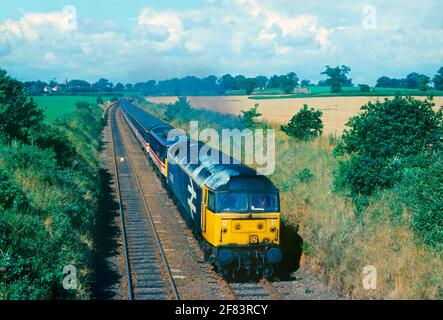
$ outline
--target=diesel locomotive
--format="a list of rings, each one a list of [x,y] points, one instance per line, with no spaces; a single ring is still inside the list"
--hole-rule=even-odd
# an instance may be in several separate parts
[[[220,152],[218,157],[201,151],[208,146],[183,135],[168,140],[168,134],[174,127],[140,109],[125,99],[120,99],[120,105],[123,116],[134,134],[165,180],[171,196],[181,209],[181,214],[204,250],[206,259],[226,278],[234,278],[241,275],[271,278],[283,258],[283,253],[279,247],[280,241],[281,220],[279,190],[267,177],[259,175],[255,170],[243,164],[236,162],[230,157]],[[192,157],[192,150],[197,150],[197,157]]]

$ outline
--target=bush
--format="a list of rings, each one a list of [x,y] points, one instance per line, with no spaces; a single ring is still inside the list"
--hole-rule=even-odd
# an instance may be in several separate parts
[[[22,208],[26,201],[26,197],[20,187],[12,181],[9,178],[4,170],[0,169],[0,213],[10,209],[18,209]]]
[[[311,181],[314,177],[314,175],[311,171],[311,170],[307,168],[303,168],[297,175],[297,177],[300,182],[307,182]]]
[[[360,84],[359,86],[360,88],[360,92],[371,92],[371,89],[369,85],[364,84]]]
[[[317,137],[321,135],[323,130],[323,124],[321,119],[322,113],[321,111],[313,109],[314,108],[308,109],[308,105],[304,105],[304,106],[290,121],[286,126],[281,126],[281,130],[289,136],[293,137],[300,140],[310,140]]]
[[[165,120],[170,121],[174,121],[180,124],[188,122],[191,118],[189,117],[192,110],[191,106],[189,102],[186,97],[179,97],[178,101],[173,104],[168,104],[167,109],[164,114]]]
[[[443,249],[443,168],[443,157],[441,153],[433,158],[433,162],[430,166],[423,168],[416,168],[405,171],[403,180],[394,188],[399,195],[402,204],[406,206],[411,214],[413,227],[416,232],[426,243],[438,248]]]
[[[344,155],[344,159],[342,159],[336,180],[336,186],[349,187],[353,195],[361,193],[369,196],[377,188],[384,188],[391,187],[401,176],[401,169],[409,166],[409,160],[420,154],[429,155],[441,147],[442,129],[441,131],[442,116],[441,110],[436,113],[433,109],[434,104],[428,100],[423,101],[412,98],[395,97],[392,101],[387,99],[383,102],[369,103],[361,108],[363,112],[349,120],[347,124],[349,128],[343,133],[342,141],[335,153]]]
[[[258,124],[256,118],[258,118],[262,116],[262,114],[258,112],[258,109],[259,105],[257,104],[256,103],[254,107],[249,109],[249,110],[244,111],[244,110],[241,111],[243,115],[242,118],[243,124],[244,122],[245,127],[250,128],[255,128]]]

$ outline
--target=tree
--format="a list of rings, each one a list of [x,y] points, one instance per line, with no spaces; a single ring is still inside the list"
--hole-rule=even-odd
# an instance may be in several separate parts
[[[256,79],[252,78],[248,78],[244,80],[243,84],[243,88],[245,91],[247,95],[249,95],[253,92],[257,85]]]
[[[242,118],[243,123],[244,123],[247,128],[254,128],[258,125],[257,124],[256,118],[258,118],[262,116],[262,114],[258,112],[258,110],[259,104],[255,104],[255,106],[245,111],[243,110],[241,111],[243,115]]]
[[[284,92],[284,93],[289,94],[294,92],[295,87],[297,87],[299,79],[296,73],[292,72],[291,72],[286,75],[287,76],[282,76],[281,79],[281,87]]]
[[[406,80],[404,79],[400,79],[390,78],[386,76],[382,76],[377,80],[376,87],[389,88],[404,88]]]
[[[234,89],[237,90],[242,89],[244,86],[244,82],[246,78],[242,75],[238,75],[234,78],[234,82],[235,84]]]
[[[93,85],[99,92],[111,92],[113,87],[113,84],[108,80],[103,78],[101,79]]]
[[[429,77],[425,75],[420,75],[417,82],[418,86],[418,89],[421,91],[427,91],[429,88],[430,81],[430,77]]]
[[[88,81],[80,80],[72,80],[67,83],[67,91],[72,92],[88,92],[92,90],[90,83],[86,82]]]
[[[301,85],[300,86],[304,88],[306,88],[310,86],[310,80],[305,79],[301,81]]]
[[[420,74],[419,74],[415,72],[408,74],[406,78],[405,87],[409,89],[417,89],[418,87],[418,83],[420,75]]]
[[[311,109],[305,104],[303,108],[295,115],[292,118],[287,125],[281,126],[281,130],[287,134],[288,136],[293,137],[299,140],[310,140],[321,135],[323,130],[323,124],[321,118],[323,113],[319,110]]]
[[[235,88],[235,83],[234,78],[229,74],[223,75],[220,81],[220,85],[223,93],[224,93],[228,90],[234,90]]]
[[[366,84],[361,84],[359,85],[360,89],[360,92],[370,92],[371,90],[370,86]]]
[[[361,108],[361,113],[348,121],[346,129],[342,137],[342,143],[335,150],[336,155],[345,154],[349,155],[340,165],[339,173],[336,181],[338,186],[349,187],[353,195],[361,194],[370,195],[377,188],[386,188],[391,186],[400,179],[401,169],[411,163],[411,159],[421,154],[431,154],[441,148],[442,130],[442,111],[433,111],[434,104],[428,100],[423,101],[409,97],[404,98],[398,96],[390,100],[371,102]]]
[[[124,90],[124,85],[121,83],[117,83],[114,88],[114,91],[119,92],[123,92]]]
[[[43,110],[41,110],[33,100],[34,99],[28,97],[23,91],[21,83],[10,78],[4,70],[0,69],[0,137],[9,142],[13,140],[17,140],[25,142],[31,142],[33,138],[33,133],[43,124],[44,118]]]
[[[126,84],[124,89],[129,92],[132,92],[134,89],[134,87],[132,83],[128,83]]]
[[[270,78],[269,83],[269,88],[281,88],[281,77],[277,75],[274,75]]]
[[[179,97],[177,101],[173,104],[169,104],[164,114],[166,120],[169,121],[175,121],[179,123],[187,123],[190,118],[190,114],[192,110],[192,108],[189,101],[188,101],[186,97]]]
[[[255,79],[257,86],[257,87],[261,88],[261,89],[266,87],[269,81],[269,79],[265,76],[257,76]]]
[[[213,75],[212,75],[205,78],[203,78],[201,82],[202,90],[203,91],[206,93],[210,94],[214,94],[218,92],[219,88],[218,89],[217,77]]]
[[[49,85],[50,88],[53,88],[57,86],[58,84],[56,81],[52,80],[51,80],[48,85]]]
[[[437,72],[437,73],[434,77],[432,81],[436,90],[443,90],[443,67],[441,67]]]
[[[348,86],[352,85],[352,80],[347,78],[348,73],[351,71],[350,67],[343,65],[341,67],[337,66],[338,67],[333,68],[329,66],[326,66],[326,70],[320,74],[326,75],[329,78],[325,81],[330,87],[331,85],[331,91],[334,93],[341,92],[342,88],[342,86]]]

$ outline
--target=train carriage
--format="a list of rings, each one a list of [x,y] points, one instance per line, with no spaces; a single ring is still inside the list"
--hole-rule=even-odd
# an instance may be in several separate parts
[[[173,127],[165,122],[136,107],[125,99],[121,99],[120,103],[123,113],[125,119],[131,128],[135,135],[160,171],[166,178],[167,174],[167,160],[166,155],[168,147],[174,142],[167,141],[167,134]]]

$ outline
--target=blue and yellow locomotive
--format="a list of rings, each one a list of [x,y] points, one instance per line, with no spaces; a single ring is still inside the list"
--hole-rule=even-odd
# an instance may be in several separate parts
[[[205,145],[183,136],[168,142],[168,133],[173,127],[138,108],[123,98],[120,103],[124,116],[130,127],[165,179],[171,195],[182,208],[181,214],[199,241],[207,259],[226,277],[234,277],[241,274],[271,277],[284,256],[279,248],[280,240],[281,221],[279,191],[267,177],[259,175],[254,170],[243,164],[238,164],[231,158],[221,153],[216,157],[199,152]],[[191,156],[191,150],[197,150],[197,158]]]

